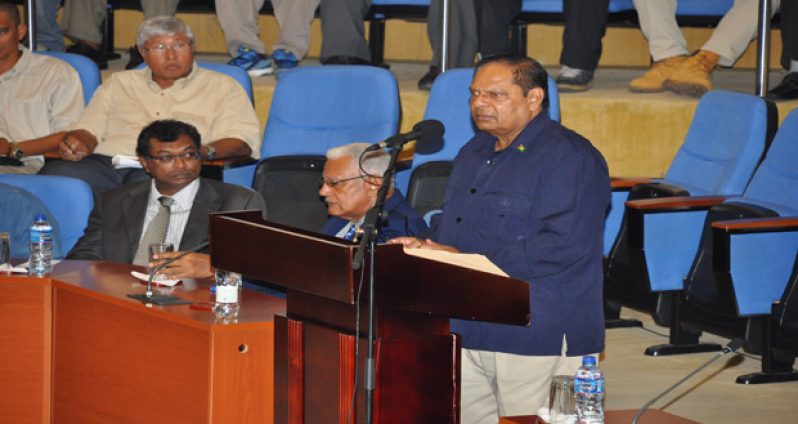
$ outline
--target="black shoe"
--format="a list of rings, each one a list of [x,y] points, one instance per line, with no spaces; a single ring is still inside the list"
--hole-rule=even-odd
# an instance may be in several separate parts
[[[434,82],[437,77],[440,73],[440,68],[436,66],[430,66],[429,71],[419,80],[418,85],[418,90],[428,91],[431,89]]]
[[[125,67],[128,70],[136,68],[144,62],[143,58],[140,53],[138,49],[134,45],[134,47],[129,48],[129,57],[130,55],[129,61]]]
[[[89,46],[89,45],[81,43],[77,43],[66,48],[66,52],[70,53],[77,54],[87,57],[96,63],[99,69],[107,69],[108,67],[107,58],[104,53]]]
[[[798,72],[790,72],[785,77],[780,84],[775,87],[768,92],[767,96],[772,99],[779,100],[789,100],[798,99]]]
[[[372,65],[371,62],[358,57],[348,56],[333,56],[320,61],[324,65]]]
[[[571,68],[563,65],[560,70],[556,78],[557,88],[562,92],[580,92],[588,90],[592,85],[594,71]]]

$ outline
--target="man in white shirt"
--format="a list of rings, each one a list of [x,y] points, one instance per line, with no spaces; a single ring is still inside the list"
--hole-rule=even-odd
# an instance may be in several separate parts
[[[36,173],[44,163],[42,153],[56,150],[65,133],[78,118],[83,110],[83,91],[77,72],[68,63],[48,57],[34,54],[19,44],[26,34],[27,28],[22,22],[16,5],[3,1],[0,5],[0,112],[0,156],[21,160],[23,166],[0,165],[0,173]]]
[[[180,250],[188,250],[208,240],[209,214],[213,212],[256,209],[265,210],[265,203],[260,194],[243,187],[200,178],[200,136],[196,128],[186,123],[173,120],[155,121],[143,129],[139,135],[136,150],[144,169],[152,176],[152,180],[128,184],[106,192],[96,204],[85,233],[68,255],[69,259],[103,260],[143,265],[147,263],[147,249],[149,242],[170,243]],[[161,272],[168,278],[203,278],[214,275],[207,253],[190,253],[170,265]],[[161,222],[169,222],[154,242],[150,234],[162,208],[168,210]],[[159,259],[165,259],[177,255],[180,251],[167,253]]]
[[[202,158],[207,160],[231,157],[250,156],[257,159],[261,144],[260,125],[251,102],[241,86],[233,79],[223,74],[199,68],[194,60],[194,36],[189,27],[178,18],[162,16],[143,21],[137,33],[137,45],[147,64],[148,68],[114,73],[95,93],[89,105],[59,147],[60,157],[65,160],[48,163],[42,170],[41,174],[70,176],[86,181],[98,195],[123,183],[148,178],[140,168],[126,168],[112,162],[113,157],[135,159],[136,134],[153,120],[177,119],[191,124],[196,127],[204,140],[209,140],[201,148]]]

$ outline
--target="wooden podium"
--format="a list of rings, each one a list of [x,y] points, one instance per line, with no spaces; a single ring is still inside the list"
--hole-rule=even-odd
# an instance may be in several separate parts
[[[362,385],[366,353],[368,281],[365,274],[352,269],[351,264],[357,246],[350,242],[265,222],[256,214],[237,212],[212,215],[210,235],[213,266],[244,273],[251,277],[287,288],[286,317],[275,317],[275,422],[292,424],[347,423],[353,392],[357,392],[352,423],[363,418],[365,409],[365,392]],[[460,346],[458,336],[449,333],[449,317],[518,325],[529,325],[529,286],[525,282],[404,254],[401,245],[386,245],[378,247],[376,275],[376,382],[374,396],[374,421],[380,423],[459,423],[459,370]],[[364,288],[358,303],[357,292],[361,283]],[[362,269],[369,270],[368,261]]]

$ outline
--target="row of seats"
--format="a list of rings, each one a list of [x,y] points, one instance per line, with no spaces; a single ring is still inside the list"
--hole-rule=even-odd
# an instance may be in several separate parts
[[[775,106],[763,99],[740,93],[713,91],[701,98],[684,143],[663,179],[634,185],[625,183],[625,190],[617,190],[613,211],[624,210],[616,231],[608,225],[607,236],[615,239],[607,253],[605,284],[605,308],[609,327],[617,326],[621,305],[651,313],[657,323],[671,327],[669,344],[649,347],[645,352],[653,356],[719,350],[720,345],[698,343],[702,330],[730,338],[744,338],[746,351],[757,354],[771,352],[773,340],[766,337],[773,304],[781,299],[794,271],[798,249],[798,188],[798,173],[793,165],[798,158],[798,110],[789,114],[774,135],[777,119]],[[792,368],[796,350],[763,361],[763,375],[741,377],[738,382],[751,383],[798,379]],[[618,206],[625,196],[625,209]]]

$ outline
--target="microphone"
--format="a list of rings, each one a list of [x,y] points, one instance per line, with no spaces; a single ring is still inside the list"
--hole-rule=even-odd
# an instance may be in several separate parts
[[[367,148],[366,152],[381,150],[387,147],[395,148],[401,146],[410,141],[418,139],[415,149],[416,153],[433,153],[439,151],[443,146],[443,141],[442,137],[445,131],[443,124],[437,120],[425,120],[416,124],[411,132],[394,135],[383,141],[372,145]]]
[[[735,351],[741,347],[744,343],[743,339],[738,338],[732,340],[716,355],[670,387],[650,400],[639,409],[632,420],[632,424],[637,424],[638,419],[646,412],[651,405],[674,389],[721,357],[727,354]]]
[[[194,246],[163,262],[151,270],[148,280],[146,292],[143,294],[129,294],[128,297],[142,301],[144,303],[149,303],[161,305],[165,304],[169,305],[180,304],[186,304],[192,302],[183,300],[177,297],[165,295],[156,295],[153,293],[152,284],[154,276],[168,265],[189,254],[194,253],[203,249],[209,245],[209,241],[206,241],[198,245]]]

